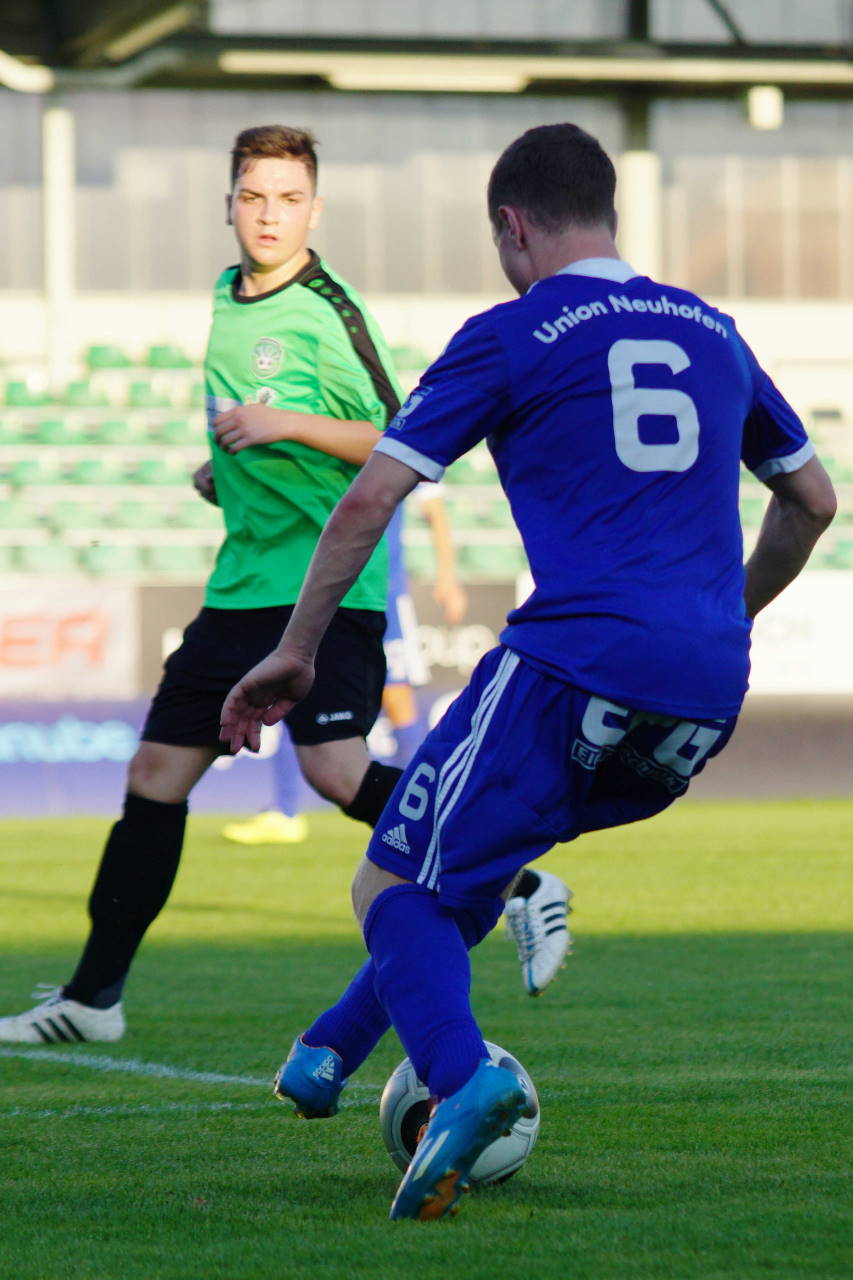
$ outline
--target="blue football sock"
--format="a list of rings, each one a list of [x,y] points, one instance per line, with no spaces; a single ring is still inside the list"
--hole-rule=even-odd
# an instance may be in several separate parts
[[[374,989],[375,972],[372,960],[368,960],[358,972],[338,1002],[318,1017],[303,1035],[304,1042],[313,1047],[325,1046],[333,1049],[343,1059],[343,1078],[348,1078],[366,1058],[390,1026],[390,1020]]]
[[[452,909],[444,908],[433,893],[416,884],[405,884],[385,889],[374,901],[365,920],[365,937],[375,965],[375,988],[416,1071],[435,1097],[446,1099],[469,1080],[481,1059],[490,1056],[470,1008],[470,966],[466,944]]]

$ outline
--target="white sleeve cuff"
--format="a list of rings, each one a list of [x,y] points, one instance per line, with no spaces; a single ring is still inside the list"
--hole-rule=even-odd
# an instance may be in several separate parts
[[[437,481],[441,479],[445,470],[444,466],[420,453],[399,440],[383,435],[374,447],[374,451],[383,453],[394,458],[403,463],[430,481]]]
[[[773,476],[781,474],[788,474],[798,470],[815,455],[815,450],[811,441],[807,441],[799,450],[792,454],[781,457],[770,459],[751,470],[758,480],[764,481]]]

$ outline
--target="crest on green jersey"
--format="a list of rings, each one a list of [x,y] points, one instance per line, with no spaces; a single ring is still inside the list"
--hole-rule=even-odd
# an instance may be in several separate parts
[[[270,337],[262,337],[255,344],[252,352],[251,363],[252,372],[258,378],[267,379],[275,376],[282,368],[284,361],[284,350],[282,344],[277,339]]]

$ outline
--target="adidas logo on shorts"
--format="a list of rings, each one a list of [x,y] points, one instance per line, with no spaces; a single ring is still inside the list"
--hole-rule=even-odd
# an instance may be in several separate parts
[[[411,851],[407,838],[404,824],[401,824],[396,827],[384,833],[381,838],[383,842],[402,853],[409,855]]]

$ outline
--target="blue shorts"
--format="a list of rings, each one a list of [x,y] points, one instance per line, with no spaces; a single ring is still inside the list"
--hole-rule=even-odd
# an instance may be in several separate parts
[[[634,822],[660,812],[686,791],[690,779],[725,746],[735,727],[736,717],[698,722],[626,708],[576,688],[535,669],[511,650],[500,646],[483,657],[466,688],[426,738],[397,785],[371,838],[366,855],[374,864],[435,891],[448,907],[492,907],[520,869],[559,842],[571,841],[582,833]]]

